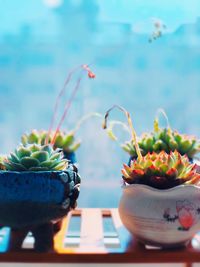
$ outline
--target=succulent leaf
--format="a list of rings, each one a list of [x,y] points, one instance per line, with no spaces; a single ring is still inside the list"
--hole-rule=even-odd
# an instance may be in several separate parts
[[[46,151],[39,151],[32,153],[31,157],[32,156],[35,160],[36,158],[39,162],[43,162],[48,160],[49,158],[49,153]]]
[[[66,149],[67,152],[70,153],[70,151],[75,151],[80,147],[81,143],[80,140],[79,142],[74,143],[70,146],[69,146],[68,150]]]
[[[58,161],[54,160],[49,160],[41,162],[40,167],[44,167],[48,168],[49,166],[53,167],[57,165],[58,163]]]
[[[17,152],[17,155],[19,158],[27,156],[30,156],[31,153],[30,150],[24,147],[20,147]]]
[[[39,138],[38,139],[37,133],[38,132],[34,131],[29,135],[28,140],[30,144],[33,143],[37,143]]]
[[[53,148],[52,147],[48,145],[44,145],[42,149],[42,151],[46,151],[49,155],[50,154],[53,152]],[[54,156],[56,154],[55,152]]]
[[[67,162],[62,162],[58,164],[55,164],[57,165],[53,167],[55,171],[56,170],[58,170],[56,171],[66,169],[67,165]]]
[[[11,161],[16,162],[14,163],[19,163],[19,159],[15,154],[11,153],[10,156]]]
[[[14,171],[27,171],[27,168],[21,164],[20,163],[16,163],[9,161],[8,162],[4,162],[4,166],[5,166],[7,170]]]
[[[60,148],[62,147],[64,142],[63,137],[60,133],[59,136],[58,134],[55,140],[55,144],[54,142],[55,147]]]
[[[31,153],[39,151],[40,147],[40,145],[36,144],[31,144],[33,145],[29,146],[29,150],[30,148]]]
[[[27,157],[23,157],[20,161],[20,162],[25,168],[30,169],[28,168],[39,166],[40,163],[39,160],[35,159],[36,158]]]
[[[59,160],[61,158],[61,154],[58,152],[56,153],[53,154],[55,155],[52,155],[50,159],[53,160]]]
[[[74,140],[74,135],[72,133],[68,134],[65,138],[64,136],[63,144],[63,147],[64,149],[67,148],[73,144]]]

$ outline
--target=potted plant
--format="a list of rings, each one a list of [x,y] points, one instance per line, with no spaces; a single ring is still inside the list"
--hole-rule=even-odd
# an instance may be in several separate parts
[[[149,133],[143,133],[138,139],[138,144],[142,155],[144,156],[150,152],[154,152],[158,153],[164,151],[169,154],[172,151],[178,151],[182,155],[186,155],[192,163],[196,156],[200,151],[200,141],[194,136],[179,133],[178,131],[171,129],[168,118],[164,110],[160,108],[157,112],[157,115],[154,120],[154,130]],[[131,160],[137,158],[137,152],[134,144],[132,140],[130,140],[121,145],[124,151],[130,155],[129,164]],[[108,134],[113,140],[117,140],[117,139],[113,132],[113,128],[116,124],[111,123],[108,129]],[[161,128],[159,122],[159,115],[163,115],[166,120],[167,124],[166,128]],[[121,123],[126,131],[127,129],[126,125]]]
[[[196,171],[195,164],[191,164],[186,155],[182,155],[176,150],[168,153],[164,151],[158,152],[149,152],[143,156],[141,152],[134,128],[133,127],[130,115],[124,108],[118,106],[114,106],[105,114],[104,128],[107,128],[107,119],[110,111],[116,107],[123,111],[127,117],[132,137],[132,142],[135,146],[135,150],[137,154],[136,159],[132,160],[129,166],[125,164],[122,170],[123,186],[123,192],[119,206],[119,213],[122,221],[126,228],[141,242],[148,244],[165,248],[181,246],[185,245],[200,229],[200,175]]]
[[[23,144],[7,157],[0,157],[0,190],[1,194],[0,199],[0,226],[7,226],[11,227],[11,236],[10,249],[20,249],[23,241],[29,231],[32,232],[35,239],[34,247],[36,251],[48,251],[53,249],[53,236],[55,232],[59,231],[62,218],[68,214],[69,210],[76,207],[76,200],[79,194],[80,179],[76,166],[70,164],[68,160],[63,158],[63,153],[71,152],[75,151],[79,144],[74,142],[74,138],[73,134],[63,134],[60,130],[66,116],[80,86],[83,72],[87,72],[89,78],[95,78],[94,74],[90,69],[88,65],[81,65],[72,70],[67,77],[64,85],[57,98],[49,129],[46,133],[42,132],[38,133],[33,131],[30,135],[25,135],[21,138]],[[73,89],[69,99],[65,104],[64,111],[54,132],[53,129],[60,100],[64,94],[67,86],[71,80],[73,73],[78,70],[81,71]],[[57,148],[61,147],[62,151]],[[43,139],[45,134],[45,141]]]
[[[59,230],[59,225],[62,219],[71,209],[75,208],[77,199],[79,194],[80,178],[77,172],[77,168],[70,164],[69,165],[67,160],[63,158],[63,153],[53,149],[52,145],[39,145],[34,144],[27,146],[21,145],[3,161],[4,170],[0,170],[0,226],[11,226],[11,236],[10,249],[20,249],[23,241],[29,231],[32,232],[35,242],[34,247],[36,251],[48,251],[53,249],[53,237],[55,232]]]

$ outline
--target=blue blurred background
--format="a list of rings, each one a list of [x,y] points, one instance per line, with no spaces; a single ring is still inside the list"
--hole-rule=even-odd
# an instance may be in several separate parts
[[[96,74],[96,80],[84,79],[70,112],[63,125],[63,129],[69,129],[74,127],[76,121],[84,114],[95,111],[103,113],[113,104],[119,104],[130,110],[138,134],[151,130],[154,116],[158,107],[162,107],[166,110],[172,127],[182,132],[200,136],[200,118],[198,111],[200,104],[200,1],[196,0],[98,0],[6,0],[0,0],[0,131],[1,153],[9,153],[19,142],[21,134],[34,128],[39,129],[47,129],[49,124],[56,97],[63,84],[67,74],[73,67],[80,64],[93,62],[92,69]],[[79,132],[77,137],[81,138],[83,142],[77,154],[81,174],[83,179],[79,206],[102,207],[116,207],[121,194],[120,181],[120,170],[123,162],[128,162],[128,157],[117,144],[109,140],[101,128],[101,121],[97,119],[92,119],[85,124]],[[157,30],[156,23],[167,26],[162,28],[163,36],[149,42]],[[113,112],[113,118],[125,119],[120,113]],[[130,138],[126,136],[121,136],[122,141]],[[60,107],[61,113],[66,98]]]

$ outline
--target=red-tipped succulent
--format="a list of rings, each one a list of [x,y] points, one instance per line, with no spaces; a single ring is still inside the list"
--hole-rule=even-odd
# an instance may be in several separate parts
[[[174,187],[178,185],[185,184],[193,184],[200,185],[200,174],[197,173],[195,169],[195,164],[191,164],[186,156],[182,156],[179,152],[175,151],[168,154],[163,151],[158,154],[154,152],[153,153],[149,153],[141,158],[131,162],[130,166],[124,165],[122,172],[125,183],[132,184],[144,184],[155,188],[162,189],[166,189]]]

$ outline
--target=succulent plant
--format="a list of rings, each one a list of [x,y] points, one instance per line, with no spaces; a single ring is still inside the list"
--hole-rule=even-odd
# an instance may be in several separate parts
[[[80,142],[80,141],[75,142],[75,139],[74,134],[72,131],[67,133],[59,131],[56,136],[54,144],[54,149],[61,148],[64,152],[69,153],[76,151],[79,147],[81,143]],[[21,141],[24,146],[31,144],[34,144],[45,145],[45,141],[48,133],[46,132],[48,131],[42,131],[32,130],[31,133],[27,134],[25,134],[21,137]],[[54,135],[54,132],[51,132],[50,136],[49,134],[49,139],[48,143],[51,143],[52,139]]]
[[[25,146],[21,145],[12,153],[10,155],[5,161],[4,159],[4,165],[6,169],[6,170],[15,171],[55,171],[64,170],[66,169],[68,165],[68,161],[64,159],[63,158],[62,152],[53,149],[51,145],[47,145],[41,146],[42,145],[31,144],[33,145]]]
[[[182,155],[187,155],[189,159],[193,159],[196,154],[200,152],[200,141],[196,137],[187,135],[185,134],[181,134],[177,131],[172,130],[169,123],[166,113],[160,108],[157,112],[158,114],[154,121],[154,128],[153,132],[149,133],[144,133],[141,137],[137,138],[137,142],[141,153],[143,156],[150,152],[154,152],[158,153],[162,151],[169,153],[176,150]],[[124,151],[128,152],[131,157],[136,158],[138,153],[137,153],[135,145],[135,141],[133,139],[130,141],[128,141],[121,145]],[[117,141],[117,137],[113,134],[113,129],[116,122],[114,123],[110,123],[110,127],[107,128],[108,135],[112,140]],[[168,126],[164,128],[160,128],[159,125],[158,115],[163,114]],[[123,123],[117,121],[119,125],[119,122],[123,126],[124,130],[127,127]]]
[[[122,107],[117,105],[113,105],[105,114],[104,120],[102,125],[104,129],[108,129],[107,127],[107,123],[110,112],[115,108],[119,109],[120,111],[124,113],[127,119],[128,124],[132,138],[131,140],[131,144],[134,144],[132,150],[132,146],[128,147],[131,151],[134,151],[136,158],[130,162],[130,166],[124,164],[122,171],[124,182],[128,184],[145,184],[155,188],[162,189],[166,189],[174,187],[181,184],[195,184],[200,185],[200,174],[197,173],[196,164],[191,164],[186,154],[182,155],[175,149],[173,151],[169,150],[168,154],[163,148],[161,152],[157,151],[149,152],[147,151],[145,155],[142,155],[141,146],[140,148],[139,143],[137,140],[137,136],[132,122],[130,113]],[[152,146],[153,139],[151,135],[148,135],[148,138],[145,139],[145,144],[149,150]],[[154,123],[155,136],[157,133],[160,139],[161,132],[163,135],[163,131],[164,130],[160,131],[157,119]],[[163,140],[170,142],[167,138],[172,134],[170,126],[168,129],[164,131]],[[182,144],[182,149],[185,148],[181,151],[186,151],[186,149],[180,141],[182,137],[176,133],[174,133],[173,136],[177,143]],[[193,141],[192,145],[194,149],[195,142]]]
[[[143,134],[141,138],[138,141],[139,146],[142,154],[143,156],[147,154],[149,152],[154,152],[159,153],[160,151],[164,151],[168,153],[170,153],[170,151],[174,151],[177,150],[181,155],[185,155],[186,154],[191,160],[199,151],[200,153],[200,143],[195,137],[181,134],[176,131],[171,131],[173,130],[165,128],[163,129],[159,129],[159,131],[157,132],[147,133]],[[135,158],[137,155],[135,147],[132,141],[129,141],[122,145],[122,148],[127,152],[133,157]]]
[[[81,142],[75,140],[75,135],[76,133],[80,128],[83,123],[92,117],[97,117],[102,118],[102,115],[98,113],[94,112],[93,112],[83,116],[76,124],[74,129],[68,132],[58,130],[55,135],[55,131],[51,131],[49,135],[49,132],[44,130],[39,131],[37,130],[33,130],[29,133],[27,134],[23,134],[21,138],[21,141],[24,146],[31,144],[35,144],[44,145],[49,143],[53,145],[54,149],[58,148],[63,150],[63,152],[69,154],[76,151],[80,146]]]
[[[122,172],[124,181],[128,184],[144,184],[155,188],[162,189],[166,189],[174,187],[178,185],[185,184],[200,184],[200,174],[196,173],[195,164],[190,164],[190,163],[186,155],[182,156],[179,152],[175,150],[174,152],[167,153],[163,151],[159,153],[148,153],[144,156],[135,160],[131,161],[130,167],[125,164]]]

